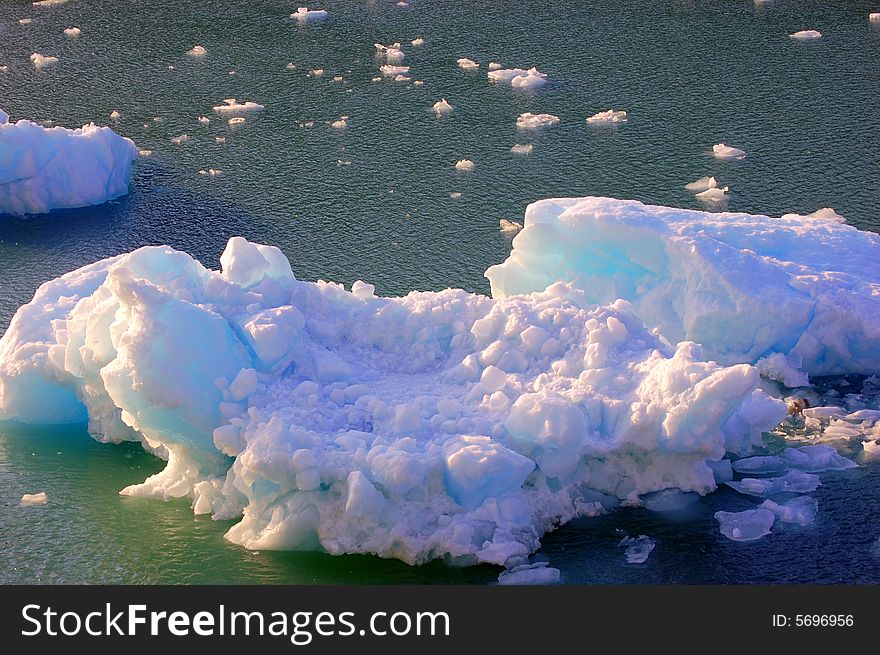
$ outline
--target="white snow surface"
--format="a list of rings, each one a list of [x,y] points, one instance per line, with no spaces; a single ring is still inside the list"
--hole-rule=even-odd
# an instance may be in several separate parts
[[[540,88],[546,84],[547,79],[547,75],[541,72],[537,68],[533,67],[527,70],[519,68],[507,69],[490,69],[487,75],[490,81],[508,84],[513,88],[530,89]]]
[[[29,213],[42,213],[61,208],[73,208],[100,204],[128,193],[131,163],[137,156],[137,149],[131,140],[120,136],[111,129],[90,124],[74,130],[59,127],[47,128],[25,119],[10,124],[6,112],[0,111],[0,214],[22,215]]]
[[[716,488],[715,470],[728,449],[745,450],[786,416],[786,404],[764,394],[757,369],[747,365],[723,366],[703,360],[701,347],[687,340],[674,346],[647,329],[626,300],[597,304],[578,286],[561,282],[527,295],[491,298],[451,289],[384,299],[363,281],[346,291],[340,284],[297,281],[282,251],[234,237],[221,257],[221,271],[209,271],[188,255],[165,246],[146,247],[84,267],[41,286],[32,301],[20,308],[0,342],[0,418],[35,423],[88,421],[91,434],[103,441],[137,440],[168,463],[162,472],[121,491],[127,495],[191,498],[194,511],[239,521],[225,536],[250,549],[322,549],[331,553],[373,553],[415,564],[439,557],[461,564],[488,562],[513,567],[524,565],[546,531],[581,514],[596,514],[596,497],[638,504],[640,496],[670,488],[704,494]]]
[[[635,314],[672,343],[688,340],[702,344],[706,358],[726,364],[753,363],[778,353],[786,356],[787,369],[777,372],[798,383],[795,365],[809,375],[876,374],[880,366],[880,236],[827,218],[789,214],[780,218],[731,212],[715,213],[647,205],[634,201],[592,197],[539,200],[527,207],[523,229],[513,241],[513,250],[507,260],[486,270],[494,297],[501,299],[542,290],[562,280],[583,291],[585,302],[603,304],[622,298],[632,303]],[[768,372],[781,361],[763,362]]]

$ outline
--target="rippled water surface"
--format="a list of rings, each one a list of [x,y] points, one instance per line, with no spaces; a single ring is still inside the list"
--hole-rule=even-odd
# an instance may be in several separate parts
[[[384,295],[452,286],[488,293],[483,270],[506,257],[511,242],[497,230],[499,218],[519,219],[527,203],[548,196],[605,195],[698,209],[699,205],[683,184],[708,174],[731,187],[729,209],[777,215],[831,206],[861,229],[880,231],[880,26],[868,23],[871,1],[629,0],[529,3],[414,0],[404,9],[391,0],[323,2],[332,17],[323,23],[299,25],[288,16],[299,4],[282,0],[220,1],[71,0],[63,5],[41,9],[24,0],[3,0],[0,17],[0,106],[12,116],[74,127],[89,121],[109,124],[153,154],[135,163],[131,194],[104,206],[22,218],[0,217],[0,331],[40,283],[86,263],[148,244],[170,243],[214,267],[229,235],[281,246],[301,279],[368,280]],[[193,516],[186,502],[161,503],[117,496],[118,490],[160,469],[162,463],[134,447],[93,443],[81,427],[42,429],[2,426],[0,441],[0,582],[479,582],[495,580],[497,569],[453,569],[440,564],[414,568],[373,558],[294,553],[249,553],[221,539],[229,524]],[[574,522],[546,538],[541,553],[572,582],[880,582],[878,465],[867,463],[854,471],[822,475],[817,525],[780,531],[754,544],[736,544],[720,536],[712,513],[754,505],[726,488],[701,501],[688,516],[672,518],[632,509]],[[551,81],[535,93],[487,83],[488,61],[543,70]],[[412,78],[425,84],[370,80],[379,73],[373,43],[403,42]],[[616,530],[655,537],[658,544],[646,565],[626,565]],[[210,109],[228,96],[259,102],[267,109],[232,127]],[[558,114],[561,124],[535,134],[516,132],[515,118],[526,111]],[[629,123],[617,130],[592,128],[583,119],[608,107],[629,111]],[[749,154],[742,162],[720,162],[709,154],[718,141],[742,148]],[[19,509],[20,495],[47,490],[49,505]],[[58,56],[59,63],[37,73],[28,59],[32,52]],[[819,42],[797,43],[787,35],[806,28],[823,32]],[[429,109],[441,97],[456,107],[452,115],[438,120]],[[454,65],[461,56],[483,64],[472,74]],[[477,163],[472,173],[455,172],[454,162],[465,157]],[[535,144],[529,157],[508,152],[516,142]],[[209,50],[198,60],[184,53],[198,43]],[[328,123],[348,115],[349,129],[339,131]],[[61,33],[74,24],[83,31],[75,40]],[[197,174],[208,167],[224,171],[218,177]],[[186,132],[191,138],[178,146],[170,140]],[[426,39],[422,48],[408,46],[416,36]]]

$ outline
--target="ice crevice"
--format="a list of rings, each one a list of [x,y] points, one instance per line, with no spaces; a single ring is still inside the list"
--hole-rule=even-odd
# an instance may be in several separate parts
[[[823,294],[857,309],[843,325],[853,368],[871,369],[870,301],[846,271],[832,274],[802,248],[783,266],[782,249],[768,234],[785,241],[792,224],[808,237],[811,219],[776,219],[744,215],[712,215],[602,198],[547,200],[530,206],[508,262],[488,271],[494,294],[488,297],[453,289],[381,298],[372,285],[358,280],[348,291],[337,283],[298,281],[281,250],[232,237],[215,272],[168,246],[146,247],[83,267],[41,286],[30,303],[21,307],[0,342],[0,419],[36,423],[88,421],[91,434],[104,441],[136,440],[168,463],[162,472],[122,492],[131,495],[190,498],[195,512],[238,521],[227,533],[228,540],[252,549],[319,549],[331,553],[371,553],[416,564],[440,557],[457,564],[495,563],[517,574],[504,580],[548,579],[559,574],[528,567],[544,533],[580,515],[594,515],[619,504],[670,507],[713,490],[731,472],[728,454],[746,457],[787,415],[786,402],[768,395],[755,361],[781,342],[812,371],[845,366],[829,337],[797,322],[799,302]],[[784,326],[763,348],[753,331],[739,341],[696,309],[722,310],[735,303],[747,310],[766,311],[766,302],[780,302]],[[823,246],[830,262],[837,248],[850,248],[850,268],[878,247],[875,238],[836,222]],[[786,466],[804,471],[843,465],[825,451],[785,453]],[[776,505],[760,511],[802,522],[809,508]],[[811,275],[822,278],[806,292],[787,283]],[[746,264],[755,269],[752,280],[732,282]],[[794,348],[806,333],[814,337],[813,351]],[[746,462],[738,468],[761,471],[775,462]],[[754,308],[735,292],[759,294]],[[708,275],[699,279],[694,268],[711,264]]]

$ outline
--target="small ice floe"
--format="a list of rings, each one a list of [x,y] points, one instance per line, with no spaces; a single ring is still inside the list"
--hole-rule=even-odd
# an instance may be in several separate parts
[[[336,162],[337,166],[347,166],[351,165],[352,161],[348,160],[337,159]]]
[[[719,187],[715,177],[705,176],[684,186],[686,189],[695,193],[699,193],[711,189]]]
[[[67,2],[67,0],[37,0],[32,3],[34,7],[35,6],[52,6],[59,5],[63,4]]]
[[[237,113],[263,110],[264,106],[257,103],[248,101],[244,103],[238,103],[235,98],[227,98],[222,101],[226,104],[215,106],[214,105],[213,110],[219,113]]]
[[[380,71],[383,76],[395,78],[396,76],[408,74],[410,70],[410,66],[399,66],[387,64],[380,67]]]
[[[453,106],[444,99],[441,99],[432,106],[432,110],[439,116],[449,115],[453,110]]]
[[[554,584],[559,582],[560,578],[560,571],[555,568],[547,566],[547,562],[537,562],[539,563],[521,565],[501,573],[498,578],[498,583],[502,585],[535,585]]]
[[[312,77],[319,77],[323,76],[325,72],[324,69],[323,69],[317,68],[319,69],[313,69],[309,71],[308,75]]]
[[[424,45],[425,41],[422,37],[418,37],[417,38],[412,40],[411,43],[414,46],[418,47]]]
[[[716,158],[727,160],[742,160],[746,155],[745,151],[722,143],[713,146],[713,153]]]
[[[560,122],[560,117],[549,114],[535,114],[527,112],[520,115],[517,119],[516,126],[521,129],[537,129],[554,125]]]
[[[586,121],[592,124],[607,124],[614,125],[627,122],[627,112],[623,110],[618,110],[608,109],[610,110],[603,111],[587,118]]]
[[[209,177],[220,176],[224,172],[220,169],[208,168],[210,169],[202,169],[198,171],[200,175],[211,176]]]
[[[761,504],[759,508],[767,510],[773,513],[780,522],[800,525],[805,526],[813,524],[818,510],[818,503],[814,498],[807,496],[800,496],[789,500],[778,503],[768,499]]]
[[[345,118],[341,118],[337,120],[332,122],[331,125],[334,129],[343,130],[347,128],[348,124]]]
[[[334,82],[339,83],[344,81],[344,80],[343,76],[334,76],[332,80]]]
[[[822,221],[828,221],[842,224],[846,223],[845,217],[837,213],[833,208],[825,207],[808,214],[798,214],[794,213],[786,214],[782,216],[783,219],[790,218],[813,218]]]
[[[493,82],[507,83],[514,88],[533,89],[543,86],[547,80],[547,75],[541,72],[537,68],[533,67],[527,70],[519,68],[490,70],[487,75],[488,79]]]
[[[22,18],[24,19],[19,19],[19,24],[24,25],[28,25],[32,23],[33,22],[31,18]]]
[[[791,39],[802,40],[815,40],[820,39],[822,35],[819,31],[813,30],[802,30],[789,35]]]
[[[176,144],[174,145],[179,145],[189,140],[191,138],[185,133],[170,139],[171,143]]]
[[[210,119],[208,117],[204,116],[199,116],[197,119],[198,123],[203,124],[208,124],[210,123]]]
[[[413,86],[421,86],[425,83],[421,80],[416,80],[413,82]],[[349,89],[348,91],[350,92],[351,90]]]
[[[826,421],[837,418],[841,418],[849,413],[845,408],[838,406],[819,406],[815,407],[807,407],[801,411],[806,418],[824,420]]]
[[[409,3],[404,1],[405,0],[400,0],[400,1],[396,3],[396,6],[403,8],[408,7],[409,5]]]
[[[311,10],[306,7],[300,7],[293,13],[289,16],[301,23],[325,19],[328,15],[327,10]]]
[[[30,55],[30,59],[33,63],[36,69],[40,69],[47,66],[54,64],[58,62],[58,58],[53,56],[49,56],[43,55],[39,53],[33,53]]]
[[[878,13],[870,13],[868,17],[869,21],[873,23],[880,23],[880,12],[876,12]]]
[[[735,513],[722,511],[717,512],[713,515],[720,525],[720,530],[723,535],[734,541],[749,541],[756,540],[770,533],[772,527],[777,516],[768,509],[759,508]]]
[[[220,143],[221,143],[225,142],[226,138],[225,136],[215,136],[215,142]]]
[[[207,49],[200,45],[196,45],[187,52],[188,55],[194,57],[204,57],[207,53]]]
[[[146,149],[139,149],[138,152],[139,156],[146,157],[148,157],[152,155],[152,150]]]
[[[241,124],[245,122],[245,118],[243,117],[233,117],[228,120],[228,125],[237,125]]]
[[[0,73],[7,73],[9,69],[7,65],[0,65]]]
[[[404,52],[398,47],[387,47],[383,46],[385,55],[387,62],[392,63],[398,63],[402,61],[405,57]],[[382,44],[376,44],[378,46]]]
[[[740,493],[760,497],[766,497],[783,493],[809,493],[816,490],[821,484],[818,476],[810,473],[794,470],[780,477],[758,478],[744,478],[739,481],[727,481],[726,484]]]
[[[71,27],[63,30],[64,34],[71,37],[77,37],[81,35],[81,30],[77,27]]]
[[[289,62],[285,65],[285,69],[288,70],[296,70],[297,67],[296,66],[293,62]]]
[[[411,80],[412,79],[409,75],[403,74],[398,74],[398,75],[394,77],[394,81],[397,82],[406,82]]]
[[[699,193],[695,194],[695,198],[705,203],[709,204],[722,203],[726,201],[727,199],[726,193],[729,191],[729,187],[725,186],[726,187],[717,187],[708,189]]]
[[[451,192],[449,195],[451,199],[455,199],[456,200],[461,198],[463,193],[459,192]]]
[[[457,61],[458,66],[463,69],[468,70],[473,70],[479,67],[481,65],[476,62],[468,58],[459,58]]]
[[[522,223],[512,220],[502,218],[499,221],[499,227],[501,232],[507,234],[514,234],[521,230],[523,226]]]
[[[378,82],[382,80],[383,78],[380,76],[376,76],[371,78],[371,82]]]
[[[517,154],[527,155],[531,154],[534,148],[533,144],[515,144],[511,147],[510,152]]]
[[[474,170],[475,166],[474,162],[468,159],[464,159],[456,161],[455,168],[458,171],[470,172]]]
[[[20,504],[22,506],[45,505],[48,501],[48,495],[44,492],[39,492],[34,494],[25,494],[21,497]]]
[[[497,62],[490,62],[488,65],[488,70],[491,71],[495,71],[500,70],[504,67],[501,63]]]
[[[827,471],[836,471],[854,468],[858,466],[855,462],[840,455],[831,445],[812,445],[795,448],[786,448],[783,452],[783,457],[791,467],[808,473],[817,473]]]
[[[631,564],[641,564],[647,561],[656,544],[651,538],[645,535],[640,535],[637,537],[624,536],[617,546],[621,547],[626,546],[625,555],[627,562]]]
[[[122,115],[121,114],[118,110],[112,110],[109,115],[110,119],[115,121],[120,119]]]

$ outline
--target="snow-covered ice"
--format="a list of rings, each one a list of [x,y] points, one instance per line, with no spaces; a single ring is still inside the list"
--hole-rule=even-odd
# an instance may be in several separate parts
[[[541,290],[558,281],[570,282],[583,292],[588,302],[607,303],[622,298],[632,303],[636,314],[673,343],[688,340],[701,344],[706,357],[726,364],[753,363],[777,352],[788,356],[810,375],[872,374],[880,370],[880,237],[834,221],[790,215],[780,218],[740,213],[715,213],[646,205],[639,202],[593,197],[542,200],[527,206],[524,228],[516,237],[508,260],[486,270],[494,297],[502,298]]]
[[[783,453],[783,457],[790,467],[809,473],[814,473],[837,470],[844,470],[857,467],[856,463],[842,456],[832,447],[828,445],[812,445],[795,448],[786,448]]]
[[[820,485],[820,481],[817,475],[796,470],[792,470],[782,476],[765,478],[744,478],[739,481],[727,481],[726,484],[742,494],[764,497],[785,493],[809,493],[816,490]]]
[[[539,114],[534,114],[530,112],[526,112],[519,116],[516,123],[517,127],[521,129],[537,129],[554,125],[560,122],[560,117],[545,113]]]
[[[750,541],[759,539],[769,534],[777,516],[770,510],[763,508],[734,512],[717,511],[714,516],[720,525],[720,530],[723,535],[734,541]]]
[[[764,475],[784,473],[789,467],[787,460],[782,457],[774,456],[757,456],[739,459],[732,462],[732,469],[738,473],[755,475],[760,474]]]
[[[499,220],[499,228],[502,233],[511,234],[515,233],[522,229],[522,224],[516,221],[511,220],[503,218]]]
[[[695,197],[702,202],[709,204],[726,202],[727,198],[726,194],[729,190],[729,187],[725,186],[726,187],[715,187],[695,194]]]
[[[458,66],[462,68],[467,70],[471,70],[475,69],[479,67],[478,63],[470,59],[466,58],[459,58],[457,61]]]
[[[455,170],[460,171],[469,172],[474,170],[475,166],[474,161],[467,159],[463,159],[457,161],[455,165]]]
[[[263,110],[265,107],[262,105],[254,102],[248,101],[244,103],[240,103],[234,98],[229,98],[224,100],[224,104],[215,106],[214,105],[213,110],[219,113],[239,113]]]
[[[289,16],[301,23],[325,19],[328,15],[327,11],[322,9],[316,10],[311,10],[307,7],[300,7],[293,13]]]
[[[387,64],[380,67],[380,71],[384,76],[389,77],[395,77],[401,75],[407,74],[410,70],[410,66],[399,66]]]
[[[511,147],[510,151],[515,154],[519,154],[528,155],[532,153],[534,148],[533,144],[515,144]]]
[[[57,57],[40,54],[35,52],[30,55],[30,59],[36,68],[39,69],[55,64],[60,60]]]
[[[452,113],[454,107],[444,99],[438,101],[432,106],[432,110],[439,116],[443,116]]]
[[[790,388],[809,386],[809,377],[802,369],[802,358],[795,356],[774,353],[758,360],[755,365],[764,377],[780,382]]]
[[[814,498],[807,496],[799,496],[792,499],[778,503],[768,499],[763,502],[759,507],[771,511],[776,517],[776,519],[783,523],[789,523],[804,526],[812,525],[815,521],[818,510],[818,503]]]
[[[23,506],[46,505],[48,501],[48,496],[44,491],[32,494],[24,494],[20,500],[20,505]]]
[[[875,23],[880,23],[880,12],[875,12],[877,13],[870,13],[868,17],[869,21]]]
[[[609,110],[600,112],[585,119],[588,123],[599,124],[615,124],[624,123],[628,120],[626,111],[609,109]]]
[[[815,40],[820,39],[822,35],[819,31],[815,30],[802,30],[789,35],[792,39],[801,40]]]
[[[346,120],[342,118],[335,120],[331,123],[331,127],[341,130],[345,129],[349,126]]]
[[[121,119],[122,115],[118,110],[112,110],[109,115],[110,119],[116,121]]]
[[[81,30],[77,27],[71,27],[63,30],[64,34],[71,37],[77,37],[81,35]]]
[[[122,491],[125,495],[190,498],[195,512],[238,521],[227,533],[228,540],[252,549],[322,549],[331,553],[371,553],[417,563],[444,556],[458,563],[522,564],[546,531],[579,515],[597,513],[591,496],[636,504],[643,495],[669,488],[704,494],[717,488],[712,463],[724,457],[728,444],[755,444],[787,415],[785,404],[764,394],[758,370],[746,365],[725,367],[701,359],[700,348],[689,341],[673,346],[646,328],[625,300],[597,306],[575,286],[558,282],[537,293],[497,299],[451,289],[383,299],[367,283],[356,283],[350,292],[335,283],[297,281],[282,251],[234,237],[220,259],[221,271],[210,271],[184,253],[165,246],[146,247],[87,266],[40,286],[32,302],[20,308],[0,342],[0,418],[34,423],[88,421],[90,432],[103,441],[135,440],[168,462],[164,471]]]
[[[492,69],[490,65],[490,69],[487,75],[490,81],[508,84],[513,88],[530,89],[538,88],[546,84],[547,80],[547,75],[539,71],[537,68],[533,67],[527,70],[519,68],[509,69]]]
[[[740,160],[746,157],[745,151],[735,147],[729,146],[723,143],[720,143],[713,146],[713,153],[716,158],[727,160]]]
[[[695,193],[699,193],[711,189],[719,187],[715,177],[707,176],[699,179],[686,185],[686,189]]]
[[[0,111],[0,214],[44,213],[55,209],[81,207],[100,204],[128,193],[131,163],[137,156],[137,150],[133,142],[116,134],[112,129],[89,124],[74,130],[61,127],[46,128],[27,120],[10,123],[5,113]]]
[[[489,71],[495,71],[500,70],[504,67],[501,63],[497,62],[490,62],[487,67]]]
[[[204,57],[207,53],[207,49],[200,45],[196,45],[187,52],[187,54],[193,57]]]
[[[416,47],[424,45],[425,41],[422,37],[417,37],[411,41],[411,44]]]

